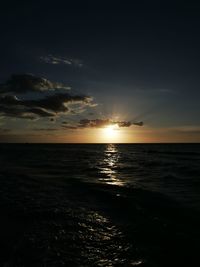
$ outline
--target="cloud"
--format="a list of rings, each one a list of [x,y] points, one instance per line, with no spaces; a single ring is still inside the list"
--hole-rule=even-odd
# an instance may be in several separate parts
[[[92,119],[94,120],[86,119],[82,119],[76,124],[72,125],[68,125],[68,122],[64,121],[63,123],[62,121],[62,127],[67,129],[71,129],[96,128],[102,128],[107,126],[114,125],[118,126],[120,128],[125,127],[129,127],[132,125],[143,126],[143,122],[133,122],[133,123],[129,121],[115,121],[108,119]]]
[[[56,131],[59,129],[55,128],[34,128],[30,130],[33,131],[40,131],[38,132],[43,131]]]
[[[41,55],[40,60],[48,64],[58,65],[62,64],[65,65],[69,65],[77,67],[82,67],[83,65],[82,61],[77,59],[69,59],[62,57],[58,57],[51,55],[47,55],[49,56],[42,56]]]
[[[145,124],[141,121],[139,122],[134,122],[131,124],[139,126],[143,126]]]
[[[111,125],[117,125],[119,128],[124,127],[130,127],[132,125],[143,126],[143,122],[133,122],[133,123],[129,121],[115,121],[108,119],[93,119],[95,120],[83,119],[85,120],[80,120],[79,125],[80,123],[80,127],[94,127],[99,128]]]
[[[28,111],[30,110],[24,110],[23,108],[19,108],[14,106],[12,107],[4,106],[0,105],[0,115],[6,117],[22,118],[25,119],[36,119],[36,115],[30,112]]]
[[[72,95],[69,91],[65,92],[55,91],[55,84],[50,81],[46,79],[30,75],[13,75],[10,80],[12,82],[8,82],[0,86],[0,115],[4,116],[20,118],[33,119],[44,117],[53,117],[58,115],[62,113],[72,113],[81,108],[88,106],[92,107],[94,104],[91,102],[93,101],[92,97],[84,95]],[[29,92],[38,91],[51,90],[54,89],[53,94],[47,95],[43,92],[42,97],[38,98],[30,98]],[[21,97],[22,92],[25,93],[26,91],[25,97]],[[60,85],[57,84],[57,88],[61,88]],[[12,77],[17,77],[17,82],[15,82],[15,78]],[[14,95],[17,91],[18,96]]]
[[[13,93],[20,94],[24,94],[30,92],[42,92],[49,91],[49,90],[53,91],[57,89],[70,89],[70,87],[65,86],[61,83],[57,83],[49,81],[49,80],[42,77],[38,77],[31,74],[16,74],[11,76],[9,80],[2,84],[0,84],[0,93],[3,94]]]
[[[79,121],[79,128],[91,128],[89,127],[99,128],[104,127],[108,125],[112,124],[110,120],[108,119],[102,120],[104,119],[97,119],[91,120],[87,119],[83,119]]]
[[[129,127],[133,124],[129,121],[120,121],[115,123],[120,127]]]

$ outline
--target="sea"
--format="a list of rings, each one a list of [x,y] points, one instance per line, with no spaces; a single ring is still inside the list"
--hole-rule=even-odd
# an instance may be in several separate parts
[[[0,267],[17,267],[102,266],[147,266],[151,267],[200,266],[199,254],[200,250],[200,144],[0,144]]]

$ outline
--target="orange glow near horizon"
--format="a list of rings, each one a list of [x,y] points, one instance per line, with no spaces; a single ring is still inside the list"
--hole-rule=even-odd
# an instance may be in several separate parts
[[[158,143],[162,142],[166,143],[181,142],[200,142],[200,137],[198,129],[188,128],[182,128],[178,129],[170,128],[152,128],[147,126],[141,127],[119,127],[115,125],[109,125],[102,128],[90,128],[70,130],[69,131],[63,130],[57,131],[37,133],[31,131],[23,132],[19,132],[15,134],[6,134],[1,136],[2,142],[21,143],[27,142],[34,143]]]

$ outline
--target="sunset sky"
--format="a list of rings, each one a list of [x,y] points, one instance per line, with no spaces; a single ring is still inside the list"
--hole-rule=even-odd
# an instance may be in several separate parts
[[[88,143],[109,142],[126,143],[133,142],[200,142],[200,5],[173,3],[173,5],[150,1],[82,1],[72,4],[67,1],[17,1],[11,4],[8,0],[8,4],[0,7],[0,30],[1,34],[0,51],[0,142],[84,142]]]

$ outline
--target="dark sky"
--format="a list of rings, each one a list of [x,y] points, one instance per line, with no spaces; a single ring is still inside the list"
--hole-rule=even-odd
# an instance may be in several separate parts
[[[200,5],[185,1],[169,3],[148,1],[107,1],[108,3],[101,1],[73,1],[62,1],[7,1],[6,5],[0,7],[0,30],[1,34],[0,51],[0,82],[4,83],[13,74],[29,73],[68,85],[76,92],[91,95],[99,105],[96,112],[97,117],[101,115],[109,117],[114,113],[123,114],[125,120],[140,119],[146,121],[151,127],[171,127],[200,126],[200,110],[199,106],[200,92]],[[52,63],[57,59],[56,65]]]

